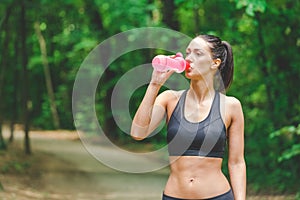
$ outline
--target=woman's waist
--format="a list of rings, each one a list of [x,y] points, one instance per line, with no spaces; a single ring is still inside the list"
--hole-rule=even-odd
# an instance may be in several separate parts
[[[207,170],[199,169],[195,169],[191,168],[190,170],[182,170],[178,171],[178,170],[171,169],[169,179],[171,181],[175,184],[181,185],[188,184],[193,184],[188,186],[196,186],[196,183],[199,187],[203,184],[218,182],[227,182],[227,179],[221,170],[216,170],[211,169]]]
[[[216,196],[226,192],[231,188],[227,179],[221,171],[214,171],[202,172],[197,170],[192,172],[171,172],[165,188],[165,193],[171,196],[180,197],[187,199],[192,198],[190,199],[204,198],[212,196]],[[182,196],[186,194],[188,196]]]

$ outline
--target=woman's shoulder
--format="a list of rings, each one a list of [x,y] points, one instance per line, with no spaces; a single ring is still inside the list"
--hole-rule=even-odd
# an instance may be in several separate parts
[[[242,109],[242,105],[240,101],[237,97],[232,96],[228,96],[224,94],[220,93],[220,97],[221,101],[223,101],[228,109],[229,108],[231,109],[229,110],[235,111],[241,109]]]
[[[162,92],[156,97],[155,104],[158,104],[166,108],[170,105],[175,102],[177,102],[180,97],[180,95],[184,92],[182,91],[166,90]]]
[[[170,102],[175,100],[176,102],[179,99],[182,94],[183,94],[184,90],[178,90],[180,91],[172,90],[166,90],[162,92],[158,95],[157,99],[159,99],[159,100],[167,103],[171,103]]]
[[[167,90],[163,91],[160,95],[165,97],[169,99],[176,98],[180,97],[183,93],[185,90],[178,90],[180,91],[172,90]]]

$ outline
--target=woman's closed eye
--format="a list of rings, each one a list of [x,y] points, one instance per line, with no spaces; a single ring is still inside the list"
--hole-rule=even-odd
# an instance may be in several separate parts
[[[199,51],[197,51],[194,53],[198,56],[203,56],[205,54],[203,52],[198,50]]]

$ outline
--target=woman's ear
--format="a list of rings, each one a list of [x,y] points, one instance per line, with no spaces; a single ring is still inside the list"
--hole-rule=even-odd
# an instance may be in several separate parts
[[[221,59],[217,58],[218,59],[214,59],[213,62],[212,66],[210,66],[214,69],[218,69],[221,63]]]

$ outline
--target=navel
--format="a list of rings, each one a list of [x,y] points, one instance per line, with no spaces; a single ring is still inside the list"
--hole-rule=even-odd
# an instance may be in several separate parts
[[[196,180],[194,178],[190,178],[189,181],[189,183],[192,183]]]

